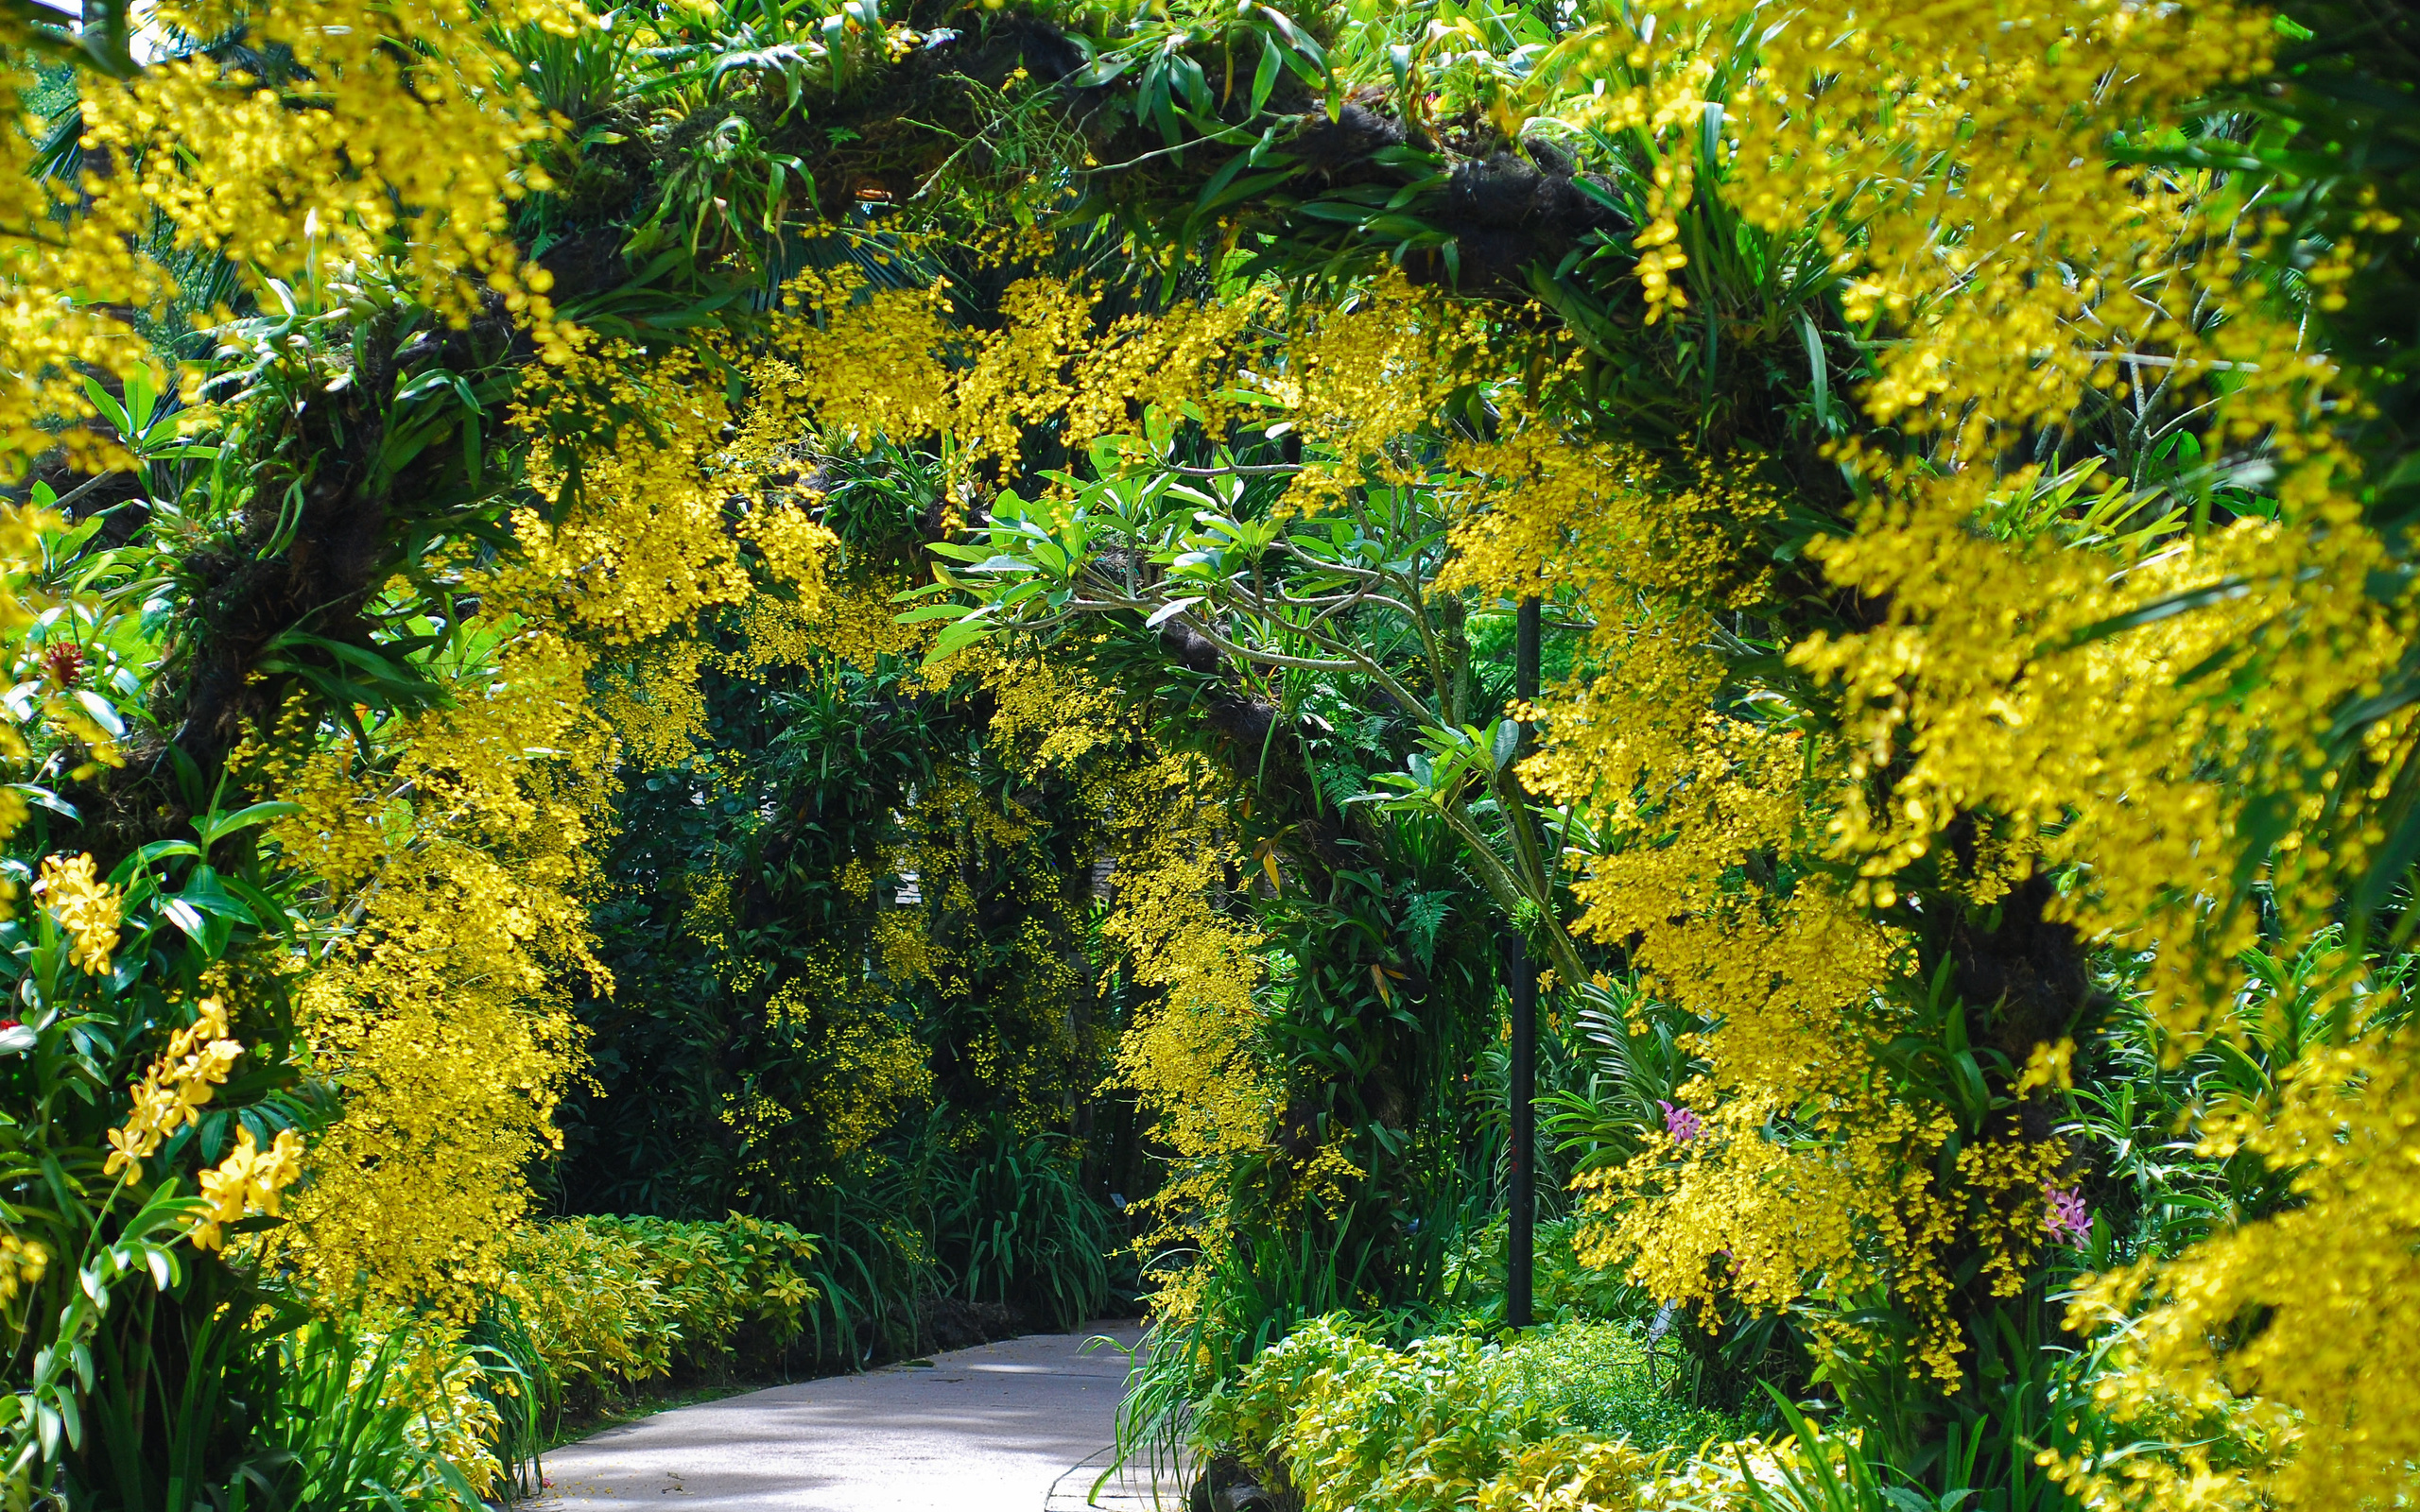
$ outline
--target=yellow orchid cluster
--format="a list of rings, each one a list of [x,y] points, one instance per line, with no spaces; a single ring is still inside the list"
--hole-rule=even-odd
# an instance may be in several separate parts
[[[1355,1173],[1339,1151],[1324,1148],[1299,1161],[1277,1158],[1269,1141],[1286,1092],[1284,1072],[1266,1049],[1265,1008],[1256,995],[1268,970],[1249,925],[1215,907],[1226,875],[1245,861],[1224,816],[1234,797],[1196,754],[1169,752],[1098,784],[1096,799],[1114,837],[1116,896],[1104,931],[1132,959],[1136,982],[1159,994],[1122,1037],[1115,1050],[1115,1082],[1133,1092],[1157,1139],[1176,1156],[1161,1187],[1143,1206],[1154,1228],[1137,1248],[1147,1253],[1176,1246],[1210,1246],[1228,1241],[1226,1200],[1236,1166],[1258,1161],[1263,1179],[1278,1182],[1263,1211],[1278,1214]],[[1184,1324],[1201,1309],[1206,1266],[1171,1277],[1154,1299],[1155,1314]]]
[[[202,1172],[199,1178],[201,1194],[210,1206],[198,1217],[192,1231],[193,1243],[201,1249],[216,1250],[223,1245],[223,1227],[251,1214],[278,1215],[282,1191],[300,1177],[304,1145],[293,1129],[281,1129],[267,1149],[260,1148],[250,1127],[239,1128],[236,1146],[216,1167]]]
[[[32,171],[41,130],[11,129],[0,143],[0,235],[9,239],[0,344],[12,357],[0,380],[0,469],[13,481],[35,457],[63,444],[88,463],[110,455],[101,434],[53,422],[81,410],[81,374],[130,372],[155,353],[125,312],[163,308],[174,285],[164,264],[145,254],[156,230],[168,228],[180,256],[222,257],[269,303],[266,280],[307,281],[343,265],[400,259],[414,284],[460,322],[490,294],[529,318],[550,354],[566,351],[549,318],[544,269],[522,267],[507,224],[511,204],[546,180],[527,151],[553,129],[493,39],[524,26],[569,36],[596,23],[573,0],[529,0],[475,9],[457,0],[268,0],[268,4],[195,0],[145,11],[141,36],[89,38],[95,53],[127,47],[111,75],[88,69],[78,84],[84,171],[72,177]],[[254,64],[230,66],[206,48],[145,59],[148,36],[218,37],[241,32],[259,40]],[[41,85],[13,17],[5,35],[12,59],[0,86],[15,121]]]
[[[28,599],[29,579],[42,564],[44,535],[61,528],[63,523],[57,513],[12,502],[0,507],[0,631],[15,639],[33,624],[42,606]],[[12,725],[0,721],[0,755],[15,758],[25,755],[22,739]]]
[[[70,858],[56,855],[45,857],[32,891],[70,936],[70,962],[92,975],[106,975],[111,970],[112,954],[118,948],[122,896],[117,888],[97,879],[94,858],[88,853]]]
[[[2212,1507],[2386,1505],[2410,1489],[2409,1467],[2420,1458],[2420,1392],[2406,1373],[2380,1366],[2420,1334],[2420,1259],[2408,1240],[2420,1217],[2420,1178],[2413,1174],[2413,1130],[2420,1127],[2420,1056],[2396,1037],[2375,1033],[2307,1053],[2287,1073],[2273,1107],[2215,1119],[2203,1137],[2203,1154],[2250,1150],[2275,1166],[2295,1169],[2292,1208],[2262,1222],[2222,1230],[2168,1265],[2140,1262],[2093,1279],[2071,1304],[2068,1324],[2079,1332],[2113,1332],[2118,1338],[2117,1369],[2100,1384],[2105,1410],[2121,1422],[2179,1421],[2204,1430],[2223,1423],[2232,1436],[2273,1446],[2273,1462],[2259,1477],[2208,1476],[2201,1486]],[[2169,1474],[2149,1473],[2118,1454],[2104,1462],[2046,1453],[2041,1460],[2077,1494],[2124,1507],[2169,1508],[2196,1489],[2194,1461]],[[2238,1336],[2241,1319],[2256,1309],[2267,1326]]]
[[[1594,1186],[1606,1220],[1587,1243],[1669,1300],[1770,1305],[1892,1287],[1918,1313],[1917,1369],[1957,1377],[1945,1257],[1975,1254],[1996,1289],[2032,1263],[2055,1143],[1969,1144],[1962,1207],[1927,1179],[1953,1133],[1938,1111],[1879,1091],[1874,1048],[1906,1026],[1907,936],[1885,919],[1965,816],[1989,815],[1954,885],[1980,908],[2048,868],[2071,875],[2051,921],[2153,954],[2157,1007],[2179,1029],[2203,1028],[2225,1001],[2212,967],[2252,939],[2250,918],[2216,915],[2250,787],[2284,793],[2292,822],[2271,879],[2290,923],[2315,919],[2376,844],[2383,790],[2339,791],[2313,755],[2346,700],[2377,692],[2416,626],[2366,590],[2389,556],[2358,521],[2351,468],[2321,420],[2347,399],[2262,272],[2269,228],[2209,176],[2110,164],[2111,127],[2173,123],[2211,84],[2259,71],[2274,31],[2253,8],[2097,0],[1886,0],[1871,4],[1678,0],[1646,26],[1636,6],[1591,3],[1535,85],[1540,112],[1650,144],[1652,190],[1634,249],[1651,324],[1725,318],[1691,289],[1683,217],[1714,192],[1842,280],[1878,373],[1854,400],[1906,450],[1839,449],[1867,500],[1847,532],[1811,546],[1831,589],[1878,607],[1869,625],[1780,648],[1790,673],[1849,712],[1835,737],[1774,688],[1744,702],[1711,648],[1772,584],[1754,541],[1789,503],[1749,455],[1673,457],[1586,438],[1536,381],[1446,459],[1470,484],[1446,590],[1565,595],[1596,625],[1578,672],[1539,702],[1547,733],[1523,771],[1532,789],[1644,842],[1590,860],[1580,930],[1627,946],[1660,995],[1703,1019],[1689,1125]],[[953,329],[944,287],[883,291],[854,271],[804,274],[759,350],[716,340],[652,353],[561,329],[505,230],[511,203],[544,182],[527,149],[549,129],[493,48],[499,30],[592,26],[571,0],[273,0],[241,14],[293,72],[271,80],[197,52],[91,85],[83,148],[120,171],[45,184],[21,132],[0,150],[0,228],[30,251],[6,265],[0,429],[9,468],[59,442],[69,372],[127,370],[150,349],[116,312],[160,305],[167,277],[138,252],[156,227],[259,278],[395,258],[457,319],[492,293],[534,328],[550,368],[519,390],[510,428],[539,438],[507,565],[456,561],[493,654],[459,671],[453,701],[354,737],[290,728],[306,758],[248,756],[258,785],[298,804],[269,833],[353,911],[353,927],[300,994],[311,1051],[346,1090],[290,1244],[308,1269],[396,1298],[454,1295],[489,1279],[580,1051],[566,982],[605,984],[585,912],[615,762],[682,752],[704,734],[702,676],[916,649],[925,635],[890,623],[888,581],[826,579],[838,544],[804,500],[769,490],[804,412],[842,443],[949,441],[948,520],[1026,465],[1035,433],[1076,453],[1150,405],[1221,428],[1249,404],[1290,420],[1313,455],[1281,509],[1430,479],[1437,456],[1411,445],[1451,393],[1522,367],[1483,318],[1390,276],[1327,306],[1239,296],[1100,321],[1098,287],[1031,276],[1006,290],[997,329]],[[2080,1319],[2142,1327],[2141,1397],[2260,1389],[2300,1415],[2309,1479],[2276,1487],[2381,1486],[2420,1417],[2414,1387],[2354,1400],[2362,1347],[2388,1357],[2419,1328],[2390,1299],[2412,1295],[2411,1047],[2384,1035],[2295,1070],[2275,1116],[2238,1132],[2244,1146],[2310,1166],[2302,1212],[2088,1292]],[[1087,780],[1119,871],[1107,930],[1158,998],[1119,1049],[1118,1069],[1184,1163],[1163,1204],[1171,1223],[1218,1200],[1219,1161],[1262,1149],[1282,1087],[1259,1054],[1258,941],[1212,905],[1234,856],[1224,792],[1199,762],[1140,743]],[[2065,482],[2003,454],[2089,405],[2154,403],[2208,409],[2216,442],[2268,444],[2278,513],[2116,551],[2020,528]],[[214,998],[145,1078],[108,1162],[112,1175],[192,1123],[240,1052]],[[1000,737],[1046,767],[1098,751],[1115,721],[1100,693],[1000,662]],[[120,900],[87,857],[45,859],[38,891],[95,976],[119,949]],[[211,1246],[228,1222],[279,1209],[301,1148],[246,1134],[204,1181]],[[913,868],[941,879],[961,846],[1015,843],[1016,814],[943,785],[919,810]],[[861,1023],[839,1030],[833,1054],[901,1099],[917,1084],[905,1050]],[[874,941],[897,979],[944,982],[959,966],[903,918]],[[863,977],[837,960],[775,995],[799,1018]],[[2256,1306],[2277,1347],[2213,1359],[2207,1342]],[[236,9],[187,0],[157,15],[196,37],[220,34]],[[2116,636],[2085,632],[2193,593],[2210,602]],[[2204,698],[2186,673],[2261,671],[2232,702]],[[2357,250],[2341,247],[2304,275],[2324,309]],[[1066,983],[1038,965],[1016,1013],[1043,1013]],[[2330,1272],[2274,1263],[2286,1245],[2333,1246]],[[1021,1083],[1034,1068],[978,1046],[984,1075]],[[30,556],[22,511],[0,511],[0,551]],[[1051,247],[1000,240],[1001,265],[1048,266]],[[708,654],[710,621],[728,613],[747,649]],[[1776,856],[1809,866],[1791,889],[1755,884]],[[2381,760],[2416,737],[2392,719],[2372,739]],[[2072,1049],[2032,1050],[2045,1087]]]
[[[263,782],[301,805],[274,828],[288,854],[307,859],[356,911],[356,926],[299,985],[296,1014],[312,1057],[342,1088],[344,1115],[312,1141],[313,1181],[273,1238],[283,1256],[331,1290],[364,1284],[375,1299],[468,1312],[493,1278],[500,1237],[528,1202],[524,1172],[556,1145],[552,1113],[573,1078],[582,1036],[567,1006],[567,982],[580,974],[605,979],[591,949],[586,901],[614,743],[581,696],[588,656],[534,628],[506,639],[498,663],[464,679],[455,704],[392,722],[366,753],[341,739],[300,757],[257,757]]]
[[[199,1109],[211,1100],[216,1087],[224,1083],[245,1047],[231,1037],[227,1010],[215,996],[200,1003],[194,1022],[173,1033],[165,1049],[133,1091],[131,1111],[126,1124],[107,1135],[112,1149],[103,1172],[110,1177],[154,1155],[165,1140],[199,1119]]]
[[[2224,1000],[2208,970],[2248,941],[2252,921],[2202,911],[2225,891],[2240,791],[2282,787],[2300,806],[2276,880],[2290,918],[2308,920],[2375,838],[2355,816],[2386,795],[2331,792],[2309,761],[2335,708],[2379,684],[2412,627],[2365,592],[2384,547],[2354,521],[2342,456],[2320,424],[2339,382],[2261,284],[2256,226],[2210,180],[2111,167],[2098,144],[2113,120],[2169,120],[2214,82],[2259,68],[2271,35],[2248,9],[1976,4],[1802,8],[1792,26],[1744,28],[1751,7],[1714,0],[1669,9],[1650,40],[1627,9],[1599,7],[1596,24],[1638,94],[1588,90],[1604,126],[1648,131],[1665,154],[1641,272],[1661,313],[1691,312],[1677,229],[1692,196],[1719,192],[1847,281],[1849,314],[1888,333],[1863,411],[1911,438],[1913,461],[1841,449],[1871,503],[1810,550],[1832,585],[1880,608],[1869,627],[1782,647],[1786,665],[1848,711],[1844,731],[1819,736],[1783,688],[1743,706],[1713,649],[1772,582],[1756,540],[1789,504],[1753,454],[1675,457],[1581,438],[1574,418],[1508,392],[1502,425],[1450,458],[1474,482],[1446,587],[1513,596],[1546,584],[1597,625],[1575,678],[1540,701],[1547,732],[1524,772],[1534,791],[1658,840],[1597,858],[1579,885],[1584,933],[1627,943],[1661,995],[1712,1025],[1690,1042],[1707,1071],[1683,1093],[1703,1126],[1599,1181],[1609,1221],[1589,1243],[1668,1298],[1709,1304],[1718,1291],[1772,1307],[1889,1287],[1917,1313],[1912,1367],[1947,1383],[1961,1372],[1949,1257],[1979,1254],[1990,1290],[2006,1290],[2037,1260],[2055,1141],[1968,1145],[1957,1201],[1929,1177],[1953,1133],[1939,1111],[1877,1091],[1874,1048],[1906,1028],[1909,939],[1886,919],[1963,816],[1986,815],[1949,885],[1978,909],[2054,866],[2081,879],[2050,910],[2089,940],[2155,947],[2161,1011],[2189,1028]],[[637,645],[752,593],[717,521],[727,485],[769,472],[786,416],[811,412],[839,437],[952,440],[960,477],[1010,476],[1035,424],[1066,416],[1070,445],[1119,428],[1132,404],[1197,405],[1216,425],[1246,391],[1292,421],[1314,459],[1280,508],[1430,473],[1436,459],[1404,447],[1458,385],[1519,364],[1446,301],[1380,279],[1343,306],[1282,312],[1246,298],[1092,328],[1093,293],[1042,279],[1013,289],[998,331],[949,332],[937,290],[870,291],[852,274],[801,283],[790,320],[750,371],[757,401],[735,413],[677,356],[648,365],[627,351],[562,369],[631,409],[662,393],[660,436],[593,459],[579,509],[528,530],[527,598],[608,639]],[[1111,931],[1164,996],[1120,1048],[1120,1074],[1199,1169],[1263,1142],[1276,1083],[1255,1060],[1254,942],[1211,911],[1221,831],[1164,796],[1217,801],[1197,775],[1162,787],[1120,868]],[[2083,550],[2031,522],[2072,481],[2003,461],[1999,448],[2099,403],[2153,402],[2211,411],[2221,441],[2271,438],[2282,509],[2194,538]],[[2238,646],[2266,670],[2235,703],[2207,701],[2182,675]],[[2211,605],[2096,640],[2092,627],[2199,591]],[[1809,865],[1787,894],[1739,885],[1777,856]],[[2350,1082],[2360,1127],[2380,1129],[2377,1083]],[[1786,1113],[1806,1134],[1786,1147],[1763,1132]],[[904,971],[929,941],[886,943]],[[1903,164],[1939,160],[1955,170],[1913,180]],[[652,693],[687,738],[686,705]],[[2332,1401],[2317,1378],[2283,1391]],[[667,655],[677,681],[706,662]],[[2389,721],[2377,753],[2411,737]]]
[[[1777,237],[1807,237],[1846,286],[1847,317],[1877,326],[1876,375],[1855,399],[1903,439],[1893,455],[1849,443],[1834,450],[1866,492],[1852,531],[1812,542],[1828,582],[1876,609],[1874,624],[1784,648],[1846,716],[1838,739],[1816,737],[1787,683],[1742,701],[1715,655],[1725,593],[1759,564],[1719,533],[1658,541],[1640,522],[1754,521],[1767,507],[1741,479],[1694,483],[1679,464],[1641,482],[1564,444],[1549,415],[1498,460],[1461,459],[1499,490],[1459,534],[1459,580],[1505,593],[1562,582],[1599,625],[1575,678],[1541,701],[1549,729],[1525,773],[1534,790],[1657,839],[1592,862],[1582,928],[1630,945],[1660,994],[1713,1025],[1689,1042],[1708,1070],[1682,1093],[1703,1125],[1591,1182],[1606,1221],[1590,1244],[1667,1297],[1707,1302],[1720,1290],[1765,1306],[1886,1283],[1925,1320],[1916,1363],[1947,1383],[1960,1368],[1940,1263],[1954,1248],[1979,1253],[1996,1291],[2038,1249],[2056,1141],[1967,1147],[1959,1206],[1921,1178],[1948,1132],[1935,1115],[1876,1100],[1871,1048],[1903,1030],[1907,940],[1882,920],[1926,875],[1979,909],[2044,870],[2066,876],[2047,911],[2083,939],[2143,954],[2160,1019],[2181,1037],[2224,1031],[2235,954],[2258,937],[2233,874],[2253,794],[2271,795],[2287,823],[2265,875],[2290,934],[2318,924],[2383,837],[2384,779],[2349,782],[2325,754],[2336,711],[2377,692],[2420,629],[2411,606],[2373,593],[2391,553],[2359,520],[2356,468],[2329,426],[2357,401],[2281,298],[2271,241],[2286,232],[2217,176],[2112,163],[2109,133],[2163,130],[2217,83],[2259,73],[2277,33],[2260,9],[1993,1],[1772,7],[1712,0],[1660,9],[1651,36],[1629,8],[1597,8],[1598,61],[1539,71],[1540,88],[1582,88],[1623,59],[1639,76],[1588,97],[1608,124],[1643,129],[1712,56],[1735,83],[1693,123],[1663,117],[1657,184],[1709,186]],[[2312,1504],[2403,1489],[2420,1397],[2362,1365],[2411,1347],[2411,1215],[2420,1205],[2411,1144],[2409,1034],[2379,1033],[2294,1067],[2277,1104],[2230,1137],[2306,1175],[2307,1206],[2089,1290],[2075,1321],[2133,1334],[2103,1405],[2146,1420],[2257,1392],[2293,1451],[2267,1469],[2062,1465],[2076,1490],[2131,1505]],[[2015,443],[2114,405],[2149,426],[2190,422],[2212,448],[2261,446],[2278,507],[2198,535],[2171,524],[2110,545],[2055,522],[2172,507],[2009,455]],[[2022,1091],[2064,1084],[2072,1044],[2021,1045]],[[2308,296],[2324,311],[2360,252],[2352,239],[2323,251]],[[2414,733],[2393,718],[2366,737],[2370,771],[2387,772]],[[1810,864],[1782,902],[1755,881],[1795,856]],[[1786,1147],[1764,1132],[1782,1114],[1811,1136]],[[2271,1320],[2249,1349],[2230,1331],[2252,1314]],[[2325,1244],[2330,1263],[2278,1263]],[[1642,279],[1677,276],[1651,254]]]

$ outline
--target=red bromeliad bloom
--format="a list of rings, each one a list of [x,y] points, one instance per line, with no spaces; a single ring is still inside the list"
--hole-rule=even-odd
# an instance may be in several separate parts
[[[41,660],[53,680],[62,689],[71,689],[76,686],[83,671],[85,657],[82,647],[73,643],[57,643],[47,646]]]

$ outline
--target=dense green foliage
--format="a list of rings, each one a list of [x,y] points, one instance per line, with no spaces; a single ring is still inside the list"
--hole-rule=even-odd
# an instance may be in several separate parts
[[[1738,1436],[1737,1420],[1675,1402],[1655,1379],[1655,1344],[1632,1324],[1581,1321],[1551,1325],[1500,1346],[1461,1332],[1428,1334],[1394,1350],[1360,1327],[1322,1318],[1260,1356],[1236,1383],[1214,1395],[1201,1410],[1203,1432],[1253,1459],[1282,1463],[1314,1512],[1352,1507],[1396,1512],[1442,1512],[1458,1506],[1516,1504],[1488,1487],[1549,1442],[1576,1458],[1587,1440],[1620,1440],[1647,1453]]]
[[[528,1226],[513,1237],[501,1303],[483,1326],[537,1381],[536,1406],[546,1415],[591,1415],[650,1380],[777,1376],[794,1346],[818,1344],[825,1296],[816,1285],[819,1246],[804,1234],[785,1226],[736,1217],[717,1223],[644,1218],[565,1220]]]
[[[1816,63],[1794,49],[1843,7],[1347,1],[1306,7],[744,0],[631,8],[216,0],[159,21],[103,4],[84,34],[0,11],[15,103],[5,225],[8,713],[0,1166],[6,1506],[130,1512],[465,1504],[520,1477],[538,1441],[657,1384],[836,1369],[1150,1299],[1123,1443],[1284,1472],[1314,1509],[1759,1507],[2052,1512],[2095,1497],[2268,1507],[2342,1483],[2408,1497],[2411,1398],[2360,1379],[2411,1319],[2411,869],[2420,850],[2411,232],[2420,221],[2411,17],[2356,0],[2281,22],[2223,8],[2001,7],[2027,49],[1981,37],[1983,9],[1884,7]],[[1539,1330],[1506,1328],[1507,943],[1547,969]],[[1545,706],[1512,708],[1514,602],[1547,598]],[[2293,1230],[2337,1268],[2300,1291],[2255,1246]]]

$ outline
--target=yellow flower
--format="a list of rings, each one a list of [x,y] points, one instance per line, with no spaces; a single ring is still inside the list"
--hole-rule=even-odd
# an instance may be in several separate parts
[[[119,944],[120,891],[97,880],[93,857],[88,853],[69,860],[55,856],[45,858],[33,891],[72,939],[70,961],[92,975],[104,975],[111,970],[111,956]]]
[[[38,1283],[45,1272],[49,1258],[48,1249],[38,1242],[22,1240],[13,1234],[0,1233],[0,1304],[18,1297],[21,1287]]]
[[[225,1006],[214,997],[200,1004],[196,1022],[173,1034],[165,1050],[131,1093],[132,1108],[125,1125],[107,1135],[112,1152],[105,1161],[104,1174],[109,1177],[153,1155],[166,1139],[199,1119],[199,1108],[210,1100],[215,1087],[225,1082],[244,1046],[229,1037]]]
[[[239,1129],[237,1146],[216,1168],[199,1174],[201,1194],[211,1205],[206,1215],[197,1223],[191,1234],[196,1247],[216,1250],[223,1244],[222,1227],[252,1213],[279,1214],[281,1191],[299,1177],[302,1143],[293,1130],[281,1130],[268,1149],[260,1149],[250,1128]]]

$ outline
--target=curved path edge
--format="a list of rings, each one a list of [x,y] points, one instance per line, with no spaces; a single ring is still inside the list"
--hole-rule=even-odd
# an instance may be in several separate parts
[[[1115,1475],[1103,1481],[1115,1457],[1115,1447],[1105,1447],[1065,1471],[1051,1487],[1044,1504],[1044,1512],[1182,1512],[1186,1506],[1186,1487],[1191,1480],[1178,1467],[1132,1464],[1121,1468]]]

